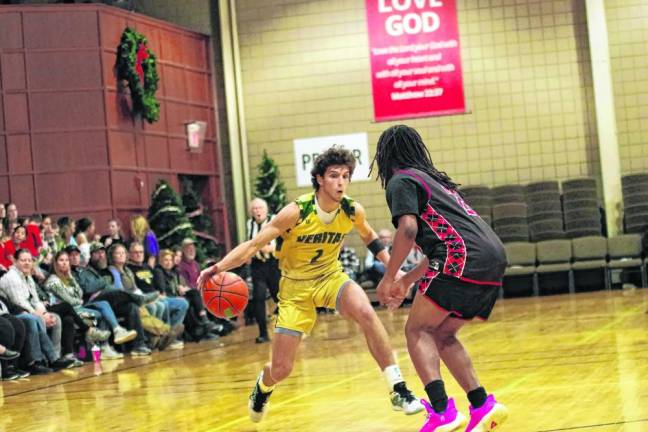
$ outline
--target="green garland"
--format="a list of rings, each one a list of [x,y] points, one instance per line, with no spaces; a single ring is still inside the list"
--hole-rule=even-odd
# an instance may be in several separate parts
[[[117,51],[116,67],[118,80],[127,80],[130,91],[133,107],[133,112],[142,116],[147,122],[152,123],[156,122],[159,118],[160,112],[160,105],[155,96],[158,86],[159,77],[156,68],[156,56],[146,47],[147,41],[145,36],[127,27],[123,33]],[[147,56],[142,60],[141,65],[143,72],[144,82],[143,86],[137,70],[138,62],[138,52],[142,44],[145,49]]]

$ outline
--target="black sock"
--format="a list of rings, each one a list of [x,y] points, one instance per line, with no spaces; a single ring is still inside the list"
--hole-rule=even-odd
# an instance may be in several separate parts
[[[468,400],[473,408],[478,408],[482,406],[485,402],[487,398],[487,393],[483,387],[479,387],[467,393]]]
[[[429,383],[425,386],[425,390],[428,396],[431,405],[436,413],[441,413],[445,411],[447,407],[448,398],[444,388],[444,384],[442,380],[436,380]]]

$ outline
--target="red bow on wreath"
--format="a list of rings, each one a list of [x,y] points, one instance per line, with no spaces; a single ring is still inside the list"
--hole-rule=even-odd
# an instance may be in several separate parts
[[[141,81],[142,85],[146,84],[145,83],[145,78],[143,68],[143,63],[149,56],[146,46],[142,43],[140,43],[138,48],[136,62],[136,71]]]

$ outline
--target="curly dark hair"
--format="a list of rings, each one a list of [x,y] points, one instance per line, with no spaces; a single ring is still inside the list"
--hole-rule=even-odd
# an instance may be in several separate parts
[[[450,190],[457,190],[458,186],[445,172],[437,170],[432,161],[430,154],[419,133],[414,129],[405,125],[395,125],[385,130],[381,135],[378,141],[376,153],[370,168],[370,174],[373,170],[377,164],[378,177],[381,181],[382,188],[386,187],[394,172],[399,169],[414,168],[426,173]]]
[[[356,166],[356,162],[352,152],[337,145],[334,145],[321,154],[317,156],[313,164],[313,168],[311,170],[311,178],[312,184],[315,190],[319,190],[319,184],[317,181],[317,175],[322,176],[323,177],[328,167],[335,165],[346,165],[349,169],[351,177]]]

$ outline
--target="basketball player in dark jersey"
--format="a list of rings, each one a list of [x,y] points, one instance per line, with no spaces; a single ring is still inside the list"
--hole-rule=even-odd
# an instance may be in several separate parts
[[[407,126],[397,125],[384,131],[379,140],[372,168],[376,165],[396,230],[391,257],[384,276],[377,288],[379,299],[388,306],[395,307],[403,300],[407,287],[419,279],[418,289],[405,329],[409,353],[429,398],[429,403],[423,401],[429,416],[420,432],[446,432],[458,430],[465,424],[466,418],[457,410],[453,399],[448,399],[440,373],[441,359],[466,393],[470,403],[470,420],[466,432],[492,431],[507,418],[507,409],[482,387],[466,350],[456,336],[461,327],[467,322],[475,318],[486,320],[494,307],[506,265],[505,249],[495,233],[463,199],[454,182],[443,172],[438,171],[433,165],[430,154],[417,131]],[[397,272],[414,244],[421,248],[425,257],[419,265],[401,278],[397,280]]]

